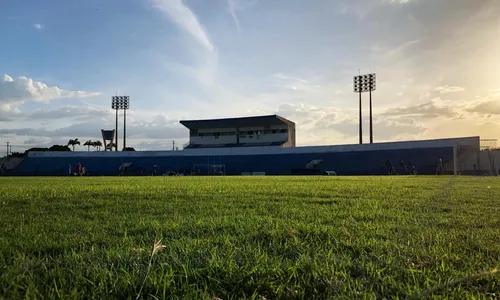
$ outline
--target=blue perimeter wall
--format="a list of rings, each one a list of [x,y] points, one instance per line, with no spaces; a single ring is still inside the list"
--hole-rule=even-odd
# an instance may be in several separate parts
[[[464,145],[479,149],[479,137],[460,138],[418,141],[368,144],[285,148],[277,147],[219,148],[209,149],[188,149],[180,151],[124,152],[30,152],[26,158],[12,171],[10,175],[38,176],[43,175],[49,176],[68,175],[68,164],[75,171],[77,163],[81,163],[87,170],[90,175],[118,175],[120,166],[124,163],[132,163],[130,169],[135,170],[142,169],[144,175],[152,173],[154,164],[159,167],[158,174],[163,174],[170,171],[176,171],[189,173],[198,165],[220,164],[225,166],[225,174],[230,175],[239,175],[246,172],[264,172],[268,175],[278,175],[289,172],[294,169],[305,169],[307,164],[314,160],[322,160],[316,167],[322,171],[334,171],[339,175],[378,175],[387,174],[386,161],[390,160],[398,173],[405,173],[400,164],[400,160],[407,164],[408,160],[414,164],[420,174],[435,174],[437,158],[442,157],[446,169],[453,169],[453,153],[455,145]],[[202,174],[207,174],[207,167],[198,166]]]

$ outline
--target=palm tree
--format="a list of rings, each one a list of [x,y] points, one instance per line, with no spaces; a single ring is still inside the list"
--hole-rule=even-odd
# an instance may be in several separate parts
[[[93,142],[91,140],[87,140],[89,141],[86,141],[83,145],[88,147],[88,151],[90,151],[90,146],[93,146]]]
[[[97,147],[98,151],[100,151],[100,149],[102,146],[102,142],[98,140],[99,141],[95,141],[94,144],[94,146]]]
[[[76,139],[71,139],[69,140],[67,145],[70,146],[72,146],[74,152],[75,149],[75,146],[78,145],[80,145],[80,140],[79,142],[78,138],[74,138]]]

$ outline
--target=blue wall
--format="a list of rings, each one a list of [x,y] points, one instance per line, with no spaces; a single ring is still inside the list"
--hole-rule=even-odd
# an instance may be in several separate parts
[[[317,167],[322,170],[334,171],[339,175],[376,175],[387,174],[385,163],[389,158],[398,173],[404,173],[399,163],[402,159],[406,163],[411,160],[420,174],[434,174],[437,157],[441,156],[445,164],[452,165],[453,147],[443,147],[441,148],[424,148],[346,152],[308,153],[285,154],[241,155],[209,156],[163,156],[149,157],[145,156],[129,157],[27,157],[18,167],[13,170],[12,175],[23,175],[27,176],[44,175],[67,175],[69,163],[74,171],[78,162],[85,166],[90,175],[117,175],[119,166],[123,163],[132,163],[131,170],[142,168],[145,174],[151,174],[154,164],[159,167],[159,174],[174,170],[185,171],[192,171],[195,164],[224,164],[228,175],[238,175],[244,172],[264,172],[270,175],[275,175],[295,169],[303,169],[312,160],[323,160]],[[207,172],[203,167],[199,167],[200,171]]]

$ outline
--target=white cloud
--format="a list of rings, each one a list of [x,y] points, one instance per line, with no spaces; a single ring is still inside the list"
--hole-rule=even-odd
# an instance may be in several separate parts
[[[38,30],[41,30],[43,27],[43,25],[39,24],[34,24],[33,27]]]
[[[0,122],[12,121],[13,120],[20,115],[21,115],[21,113],[19,109],[9,104],[0,104]]]
[[[383,54],[386,58],[390,58],[394,59],[403,57],[405,52],[412,47],[419,44],[423,39],[418,39],[416,40],[408,41],[393,48],[388,51],[380,49],[377,49],[376,45],[374,50],[380,50],[384,52]]]
[[[500,115],[500,99],[498,100],[490,100],[476,105],[468,110],[470,112],[475,112],[483,114]]]
[[[4,73],[3,81],[0,81],[0,103],[8,104],[11,103],[20,103],[27,101],[47,102],[55,99],[70,98],[85,98],[100,95],[98,92],[73,91],[65,90],[61,89],[56,86],[49,86],[44,83],[32,80],[33,79],[22,76],[15,79]]]
[[[113,113],[110,109],[106,110],[101,108],[90,106],[84,106],[66,105],[59,108],[52,110],[43,110],[39,109],[29,114],[25,114],[29,120],[50,120],[66,118],[70,118],[78,120],[84,120],[89,118],[98,119],[109,117],[113,115]]]
[[[476,113],[482,115],[500,115],[500,93],[496,90],[491,90],[489,95],[485,97],[477,97],[476,101],[467,104],[466,111]]]
[[[292,91],[297,94],[301,94],[304,96],[309,95],[309,97],[314,98],[326,99],[332,95],[339,95],[343,92],[339,88],[339,86],[335,86],[328,84],[321,80],[317,78],[305,79],[295,76],[285,74],[281,73],[277,73],[272,75],[273,81],[272,87],[278,88],[278,89],[286,91]],[[285,97],[283,94],[281,96]]]
[[[282,73],[275,73],[277,74],[273,74],[273,76],[274,78],[286,81],[294,81],[303,83],[307,83],[307,80],[301,79],[302,78],[297,78],[292,76],[286,75]]]
[[[442,117],[451,118],[458,116],[458,113],[453,110],[453,108],[442,104],[443,103],[438,103],[437,99],[428,102],[416,105],[405,107],[397,107],[388,109],[383,115],[388,116],[403,116],[408,117],[431,118],[438,118]]]
[[[235,5],[234,0],[228,0],[228,4],[229,12],[238,30],[241,30],[240,25],[239,19],[238,18],[236,14],[235,7]]]
[[[435,91],[439,92],[442,94],[453,93],[458,92],[465,91],[465,88],[462,87],[445,85],[446,86],[442,86],[435,88]]]
[[[207,49],[207,50],[212,51],[214,47],[209,38],[205,30],[199,22],[197,17],[187,5],[181,0],[151,0],[154,7],[158,9],[167,14],[170,20],[175,23],[181,28],[190,34],[193,38]]]
[[[300,145],[310,145],[331,144],[334,139],[336,144],[356,143],[358,139],[359,121],[356,110],[344,109],[334,107],[315,107],[311,105],[283,103],[277,108],[277,113],[292,120],[296,123],[297,131],[297,143]],[[374,119],[374,129],[377,142],[386,141],[408,139],[414,139],[426,133],[429,129],[410,118],[405,117],[391,118],[378,118],[377,115]],[[368,139],[368,132],[369,124],[368,119],[364,118],[363,123],[365,134],[365,139]]]

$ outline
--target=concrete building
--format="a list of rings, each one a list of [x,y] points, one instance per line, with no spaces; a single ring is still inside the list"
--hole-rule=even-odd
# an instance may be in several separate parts
[[[267,146],[290,147],[296,147],[296,142],[295,123],[280,116],[276,115],[234,118],[201,120],[184,120],[179,122],[190,130],[189,145],[185,148],[209,148],[232,147],[246,147]]]

